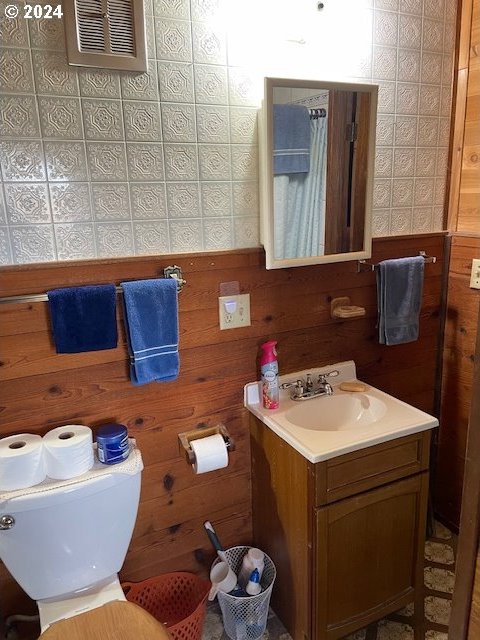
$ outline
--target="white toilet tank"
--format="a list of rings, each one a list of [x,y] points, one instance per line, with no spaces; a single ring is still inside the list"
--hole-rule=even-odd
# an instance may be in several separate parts
[[[142,464],[141,453],[135,448],[127,460],[119,464],[106,466],[96,462],[92,470],[78,478],[64,481],[54,481],[49,479],[37,486],[17,492],[9,498],[7,493],[0,496],[0,516],[12,516],[16,523],[8,530],[0,530],[0,558],[15,579],[33,600],[38,600],[63,598],[102,582],[118,573],[124,561],[133,531],[139,502]]]

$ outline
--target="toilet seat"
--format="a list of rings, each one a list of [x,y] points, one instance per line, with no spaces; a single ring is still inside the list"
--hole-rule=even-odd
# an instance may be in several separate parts
[[[113,601],[104,605],[75,616],[54,623],[40,636],[39,640],[97,640],[170,640],[171,636],[165,627],[142,608],[134,603],[123,601]]]

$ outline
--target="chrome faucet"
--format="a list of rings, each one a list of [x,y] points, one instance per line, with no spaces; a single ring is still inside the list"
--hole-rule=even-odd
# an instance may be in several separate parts
[[[293,388],[291,395],[291,399],[299,399],[304,393],[305,383],[303,379],[299,379],[295,381],[290,381],[280,384],[280,389],[284,389]]]
[[[332,395],[333,391],[333,389],[330,383],[326,380],[327,376],[329,376],[333,374],[333,372],[330,372],[326,374],[320,374],[318,378],[317,384],[319,388],[323,389],[326,395]],[[334,374],[338,376],[338,372]]]
[[[335,377],[339,375],[339,370],[332,370],[332,371],[319,375],[317,383],[315,384],[312,379],[312,374],[308,373],[305,380],[301,379],[294,381],[288,381],[281,384],[279,388],[284,389],[293,388],[291,395],[291,399],[297,401],[306,400],[326,395],[332,395],[333,389],[331,385],[326,379],[328,377]]]
[[[310,373],[308,373],[306,377],[306,382],[305,387],[307,392],[313,390],[314,384]]]

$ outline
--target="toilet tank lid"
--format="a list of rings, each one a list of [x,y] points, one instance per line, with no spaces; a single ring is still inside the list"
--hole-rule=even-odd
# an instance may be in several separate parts
[[[122,462],[114,465],[103,464],[96,459],[92,468],[84,474],[67,480],[55,480],[47,477],[44,481],[31,487],[12,491],[0,491],[0,509],[17,507],[18,509],[25,510],[39,508],[39,498],[42,498],[42,506],[46,506],[47,502],[57,502],[64,497],[69,499],[73,498],[75,493],[81,490],[85,495],[103,490],[129,477],[140,473],[143,469],[142,457],[134,439],[129,439],[130,447],[130,456]]]

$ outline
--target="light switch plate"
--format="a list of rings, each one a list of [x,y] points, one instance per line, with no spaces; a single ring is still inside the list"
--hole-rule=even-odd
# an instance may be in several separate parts
[[[480,259],[472,259],[472,265],[470,285],[471,288],[480,289]]]
[[[250,294],[239,294],[241,295],[225,296],[219,297],[219,312],[220,328],[221,330],[230,329],[247,326],[250,326],[251,322],[250,317]]]

